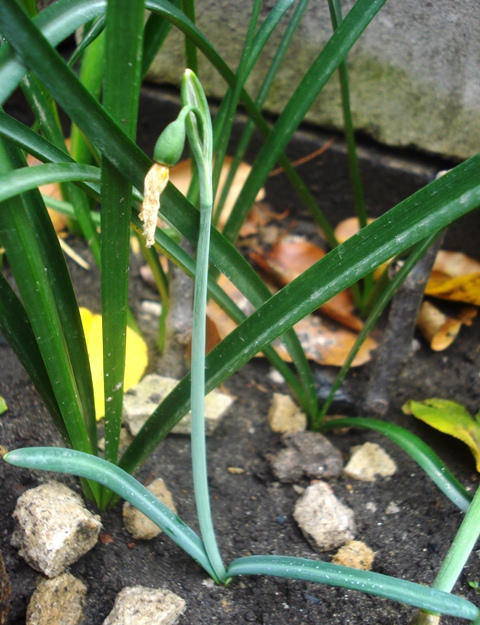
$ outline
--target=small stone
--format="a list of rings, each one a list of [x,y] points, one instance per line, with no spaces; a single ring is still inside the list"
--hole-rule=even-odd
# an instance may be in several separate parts
[[[139,310],[139,315],[148,315],[154,318],[159,318],[161,314],[162,308],[161,304],[157,301],[147,300],[143,300],[140,305]]]
[[[319,481],[308,487],[295,505],[294,517],[312,548],[321,552],[336,549],[354,538],[354,534],[356,530],[353,511],[337,499],[329,485],[325,482]]]
[[[58,575],[87,552],[96,544],[101,527],[100,518],[86,509],[80,496],[63,484],[52,481],[35,488],[28,490],[19,497],[13,516],[15,523],[15,529],[11,541],[12,545],[19,548],[19,554],[35,569],[52,578]]]
[[[145,515],[129,503],[125,502],[123,508],[123,521],[126,528],[133,537],[138,540],[149,540],[154,538],[159,535],[162,531],[158,526]],[[162,478],[157,478],[146,488],[176,514],[177,511],[171,494],[164,482]]]
[[[285,384],[286,382],[285,378],[284,377],[277,369],[273,368],[271,368],[267,376],[269,380],[275,384]]]
[[[345,475],[353,479],[364,481],[376,481],[376,477],[389,477],[396,473],[397,467],[395,463],[382,447],[374,443],[367,442],[364,445],[354,448],[350,459],[344,469]]]
[[[240,467],[228,467],[227,470],[230,474],[235,475],[240,475],[244,473],[245,473],[245,469],[244,469]]]
[[[274,392],[267,418],[268,422],[273,431],[281,433],[288,433],[305,431],[307,426],[307,419],[306,415],[294,402],[290,396]]]
[[[396,503],[392,501],[388,505],[385,511],[385,514],[390,515],[395,515],[399,513],[400,513],[401,509],[400,508]]]
[[[42,581],[33,593],[28,606],[26,616],[26,625],[77,625],[82,622],[87,590],[86,586],[79,580],[69,573],[65,573],[57,577]]]
[[[377,510],[377,505],[373,502],[367,502],[365,505],[366,510],[367,510],[370,512],[375,513]]]
[[[178,384],[178,380],[156,374],[149,374],[137,385],[124,395],[123,417],[131,433],[135,436],[166,395]],[[235,399],[217,390],[214,390],[205,397],[205,419],[206,435],[211,434],[219,424],[223,416]],[[171,431],[176,434],[190,434],[191,413],[189,412]]]
[[[364,542],[354,540],[347,543],[339,549],[332,559],[333,563],[340,565],[367,571],[371,570],[375,553]]]
[[[153,625],[175,625],[185,610],[186,604],[182,598],[167,589],[155,589],[138,586],[125,588],[117,595],[113,609],[102,625]]]
[[[305,475],[314,479],[333,477],[341,474],[343,465],[341,452],[322,434],[314,432],[299,432],[285,435],[282,440],[286,447],[275,454],[271,454],[267,457],[275,477],[283,483],[291,483],[299,480]]]

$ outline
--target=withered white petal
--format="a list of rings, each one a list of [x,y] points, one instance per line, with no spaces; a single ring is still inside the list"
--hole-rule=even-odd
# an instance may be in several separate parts
[[[158,213],[160,209],[160,196],[166,187],[169,177],[169,168],[158,163],[154,163],[147,173],[144,182],[144,199],[139,216],[140,220],[144,223],[143,234],[146,246],[151,247],[154,243],[154,238],[156,227]]]

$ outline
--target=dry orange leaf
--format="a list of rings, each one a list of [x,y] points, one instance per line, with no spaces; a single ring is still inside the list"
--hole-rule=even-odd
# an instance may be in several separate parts
[[[277,282],[283,286],[290,282],[319,260],[325,256],[325,251],[317,246],[302,238],[290,236],[277,243],[265,254],[252,253],[251,257],[262,269],[274,277]],[[355,331],[360,331],[363,326],[362,320],[355,315],[353,300],[350,290],[346,290],[336,295],[318,309],[328,317]]]
[[[438,254],[429,280],[425,290],[426,294],[442,299],[467,303],[480,306],[480,262],[461,253],[449,252],[441,250]]]
[[[52,221],[55,231],[58,233],[62,231],[67,227],[68,221],[65,215],[52,209],[48,208],[48,212]],[[42,194],[59,200],[63,199],[61,193],[59,183],[50,183],[39,187],[39,190]],[[30,166],[34,166],[43,164],[41,161],[31,155],[27,155],[27,164]]]
[[[457,316],[457,318],[449,317],[442,312],[434,305],[430,301],[425,301],[422,305],[417,320],[417,324],[424,337],[429,343],[432,350],[437,351],[442,351],[452,344],[459,332],[462,325],[470,326],[477,313],[477,308],[470,306],[464,307]]]
[[[233,181],[218,223],[220,231],[225,224],[230,214],[248,176],[252,168],[246,163],[242,162],[237,171]],[[170,180],[184,196],[186,195],[191,181],[191,169],[190,160],[188,159],[179,163],[170,169]],[[221,174],[219,184],[219,189],[221,190],[227,177],[232,161],[232,157],[226,157],[224,163]],[[260,201],[264,199],[266,191],[262,188],[256,197],[256,201]],[[217,193],[217,198],[219,197],[219,193]]]
[[[355,333],[315,315],[309,315],[293,327],[297,333],[308,358],[322,364],[336,366],[342,366],[352,347],[357,337]],[[210,301],[207,310],[209,317],[215,322],[219,335],[223,339],[237,326],[215,302]],[[221,275],[219,284],[243,311],[246,315],[250,315],[253,311],[253,307],[248,301],[225,276]],[[371,356],[370,352],[378,346],[373,338],[367,338],[355,359],[352,366],[360,366],[369,360]],[[291,362],[291,358],[282,343],[277,341],[273,344],[284,361]]]

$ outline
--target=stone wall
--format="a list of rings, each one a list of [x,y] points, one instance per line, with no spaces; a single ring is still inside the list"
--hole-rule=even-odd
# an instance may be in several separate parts
[[[352,106],[355,127],[383,144],[411,148],[460,160],[480,151],[480,13],[477,0],[440,0],[420,2],[413,0],[389,0],[349,55]],[[273,88],[266,109],[278,113],[331,33],[330,22],[326,0],[311,0],[290,52]],[[199,27],[213,43],[232,68],[237,64],[252,4],[251,0],[240,2],[236,0],[197,0],[197,22]],[[156,60],[149,79],[159,83],[178,84],[184,66],[182,38],[173,30],[165,47]],[[324,127],[341,128],[342,120],[339,104],[338,80],[334,77],[314,104],[307,119]],[[221,97],[226,85],[204,60],[200,68],[200,76],[208,94]],[[252,94],[256,92],[275,46],[269,46],[248,83]],[[274,4],[273,0],[264,0],[264,16]],[[342,1],[344,16],[353,3],[349,1]]]

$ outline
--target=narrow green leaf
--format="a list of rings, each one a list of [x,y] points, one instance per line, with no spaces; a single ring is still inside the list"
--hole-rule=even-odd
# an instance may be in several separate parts
[[[69,67],[73,67],[80,57],[85,54],[86,50],[95,43],[102,34],[105,27],[105,18],[102,14],[98,19],[95,20],[88,31],[83,36],[81,40],[78,44],[68,62]]]
[[[98,183],[100,179],[100,170],[96,167],[69,162],[61,163],[54,163],[27,168],[26,167],[14,170],[10,172],[2,174],[1,178],[0,193],[0,201],[4,201],[9,198],[19,195],[27,191],[49,183],[65,181],[77,181],[94,182]]]
[[[112,463],[117,463],[122,417],[127,325],[130,227],[132,198],[132,184],[113,162],[104,156],[102,160],[101,201],[101,230],[102,234],[101,257],[102,270],[101,275],[104,378],[105,402],[105,458]],[[139,94],[141,79],[141,53],[143,45],[144,2],[127,0],[108,0],[105,30],[105,71],[103,100],[104,108],[123,129],[130,138],[135,137],[137,122]]]
[[[167,36],[171,29],[172,24],[162,16],[151,12],[145,25],[144,36],[144,45],[142,57],[142,79],[145,78],[157,53],[163,44]],[[176,7],[178,4],[178,0],[172,2]]]
[[[342,418],[329,420],[323,424],[324,429],[329,429],[337,427],[358,427],[380,432],[405,450],[416,463],[420,466],[443,493],[461,510],[465,513],[469,508],[472,497],[459,481],[452,474],[428,445],[412,433],[398,425],[375,419],[355,417],[356,418]]]
[[[230,564],[228,571],[229,576],[250,575],[266,575],[294,579],[299,579],[328,584],[398,601],[426,610],[430,610],[444,614],[472,620],[478,617],[480,613],[479,609],[472,603],[458,596],[419,584],[373,572],[362,571],[334,564],[298,558],[292,558],[281,556],[251,556],[237,559]]]

